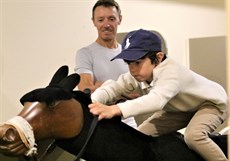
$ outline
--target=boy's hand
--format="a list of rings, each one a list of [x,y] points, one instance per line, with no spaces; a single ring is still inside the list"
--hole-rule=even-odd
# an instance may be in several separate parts
[[[99,120],[104,119],[109,119],[115,116],[121,116],[122,114],[118,106],[116,105],[112,105],[110,106],[102,104],[98,102],[94,102],[96,103],[93,103],[88,106],[90,110],[91,113],[95,115],[98,115],[98,118]]]

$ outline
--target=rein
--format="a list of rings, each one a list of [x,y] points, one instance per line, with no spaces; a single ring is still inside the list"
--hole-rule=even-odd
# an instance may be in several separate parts
[[[16,116],[5,123],[14,126],[17,130],[21,139],[25,145],[29,150],[26,153],[24,158],[29,161],[31,157],[35,161],[42,161],[54,150],[56,146],[56,142],[55,139],[47,146],[46,150],[42,153],[40,157],[38,159],[37,148],[37,144],[35,143],[35,139],[32,127],[31,126],[25,119],[19,116]],[[85,141],[76,158],[74,161],[80,161],[81,158],[84,153],[85,150],[87,145],[95,130],[98,122],[98,116],[94,116],[89,129],[88,134]],[[85,89],[84,92],[84,93],[90,97],[90,93],[91,93],[89,89]],[[32,105],[30,108],[34,107],[38,102],[37,102],[33,104]]]
[[[91,123],[87,137],[84,144],[83,145],[76,158],[75,161],[80,161],[81,158],[85,150],[86,146],[88,143],[97,125],[98,121],[98,116],[94,116],[94,117]],[[82,91],[85,93],[89,98],[91,94],[91,90],[88,88],[87,88]]]
[[[98,122],[98,117],[96,116],[95,115],[91,123],[87,137],[84,144],[83,145],[76,158],[74,161],[80,161],[81,158],[84,153],[86,147],[96,127]],[[49,154],[55,149],[56,145],[56,143],[54,139],[48,146],[44,153],[42,154],[40,158],[35,157],[37,156],[33,157],[33,159],[36,161],[43,161],[48,155]]]
[[[80,161],[80,160],[82,156],[89,141],[97,125],[98,121],[98,116],[94,116],[93,120],[92,120],[88,134],[84,144],[78,154],[75,160],[73,161]]]

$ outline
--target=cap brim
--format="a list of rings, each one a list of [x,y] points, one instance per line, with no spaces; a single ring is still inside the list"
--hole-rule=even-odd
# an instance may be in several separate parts
[[[124,50],[119,54],[110,60],[112,61],[116,59],[121,59],[130,61],[134,61],[139,59],[147,54],[147,51],[139,50],[132,50],[128,49],[130,50]]]

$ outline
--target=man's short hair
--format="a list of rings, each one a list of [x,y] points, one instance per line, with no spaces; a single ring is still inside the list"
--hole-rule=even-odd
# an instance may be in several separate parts
[[[115,1],[113,0],[98,0],[93,7],[92,12],[92,18],[94,18],[94,13],[95,9],[99,6],[110,7],[115,7],[117,10],[120,17],[121,13],[121,12],[119,4]]]

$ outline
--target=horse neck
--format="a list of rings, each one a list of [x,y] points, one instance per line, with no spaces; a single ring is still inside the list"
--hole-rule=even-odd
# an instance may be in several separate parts
[[[115,118],[111,120],[103,120],[98,123],[98,126],[94,136],[92,137],[84,156],[86,160],[91,160],[95,157],[97,157],[99,161],[100,160],[104,159],[105,161],[110,160],[110,161],[114,160],[119,161],[124,161],[124,159],[128,155],[132,158],[126,159],[125,160],[129,161],[130,160],[143,160],[144,156],[147,156],[148,153],[152,153],[150,151],[149,137],[141,133],[129,126],[121,122],[120,123],[120,118]],[[129,155],[130,153],[133,155]],[[145,153],[146,155],[143,154]],[[139,155],[134,155],[137,154]]]
[[[107,160],[113,158],[117,161],[123,161],[125,158],[118,158],[117,153],[122,154],[118,156],[120,157],[123,153],[124,156],[127,151],[127,147],[130,151],[130,146],[135,145],[130,152],[135,153],[139,153],[141,148],[144,153],[148,153],[150,148],[148,150],[149,144],[149,137],[141,133],[129,126],[121,122],[119,118],[115,118],[108,120],[103,120],[99,121],[95,130],[87,146],[84,154],[82,159],[91,160],[95,160],[93,161],[100,160],[100,161]],[[77,155],[84,143],[88,135],[89,130],[93,117],[90,113],[87,106],[83,106],[84,116],[84,125],[79,135],[71,139],[65,140],[58,140],[57,142],[60,147],[73,154]],[[133,155],[133,159],[135,160],[135,155]]]

